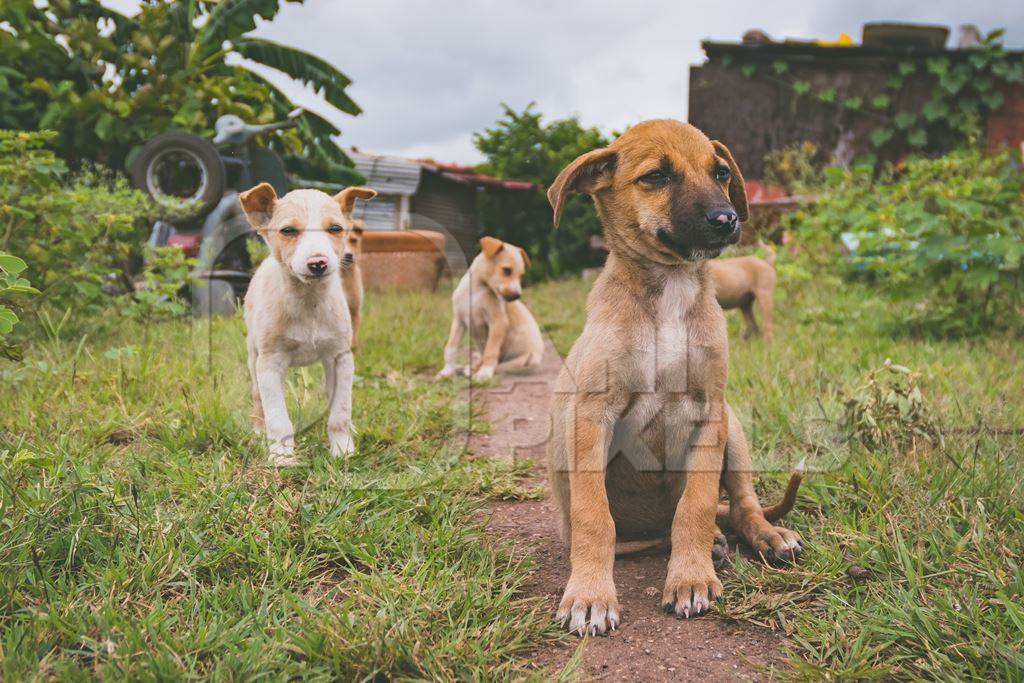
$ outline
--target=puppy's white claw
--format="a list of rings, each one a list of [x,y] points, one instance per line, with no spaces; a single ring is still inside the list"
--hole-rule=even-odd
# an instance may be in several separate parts
[[[570,632],[575,633],[581,636],[585,634],[587,619],[587,615],[588,609],[585,603],[577,601],[572,607],[570,611],[570,623],[569,628]]]
[[[456,366],[446,366],[435,375],[435,379],[446,379],[454,376],[458,369]]]

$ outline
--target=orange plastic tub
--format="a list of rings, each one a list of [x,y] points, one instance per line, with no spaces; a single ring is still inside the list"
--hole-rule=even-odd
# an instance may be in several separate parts
[[[391,231],[369,230],[364,233],[362,248],[361,267],[364,285],[368,290],[432,291],[437,288],[445,267],[445,236],[438,232],[423,230]]]

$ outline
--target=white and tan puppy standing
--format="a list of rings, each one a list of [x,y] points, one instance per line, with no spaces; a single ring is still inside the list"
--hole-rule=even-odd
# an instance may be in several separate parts
[[[453,293],[453,319],[449,338],[444,351],[444,365],[437,378],[450,377],[461,370],[477,381],[485,381],[493,377],[496,371],[527,371],[539,365],[543,356],[543,340],[538,324],[524,303],[520,300],[522,293],[521,279],[530,262],[524,250],[492,237],[484,237],[480,239],[481,253],[475,258]],[[483,339],[483,352],[477,367],[460,368],[458,359],[461,340],[468,330],[474,355]]]
[[[355,199],[371,199],[377,193],[362,187],[347,188],[333,197],[317,190],[295,190],[278,199],[272,186],[264,182],[240,195],[240,202],[251,225],[267,243],[271,252],[254,274],[245,298],[248,357],[254,406],[253,428],[267,436],[271,466],[294,465],[294,430],[285,404],[285,377],[289,367],[308,365],[318,361],[323,363],[329,404],[328,431],[330,452],[338,456],[354,451],[351,420],[354,368],[350,314],[338,273]]]

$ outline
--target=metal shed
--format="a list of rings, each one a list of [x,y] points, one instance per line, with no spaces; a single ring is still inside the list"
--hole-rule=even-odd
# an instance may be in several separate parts
[[[470,167],[383,155],[375,155],[353,150],[349,154],[359,172],[367,179],[365,185],[378,192],[378,197],[370,202],[358,202],[353,215],[365,221],[368,229],[379,230],[421,229],[438,231],[448,235],[449,263],[459,263],[454,250],[461,251],[464,259],[477,252],[476,242],[481,235],[476,196],[483,191],[511,191],[534,190],[536,186],[528,182],[495,178],[474,173]]]

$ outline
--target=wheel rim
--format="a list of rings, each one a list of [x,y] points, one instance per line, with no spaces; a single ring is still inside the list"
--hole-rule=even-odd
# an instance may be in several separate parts
[[[201,202],[209,183],[208,171],[201,158],[190,150],[176,147],[164,150],[156,155],[146,168],[146,188],[151,197],[160,204],[173,207],[189,207]]]

